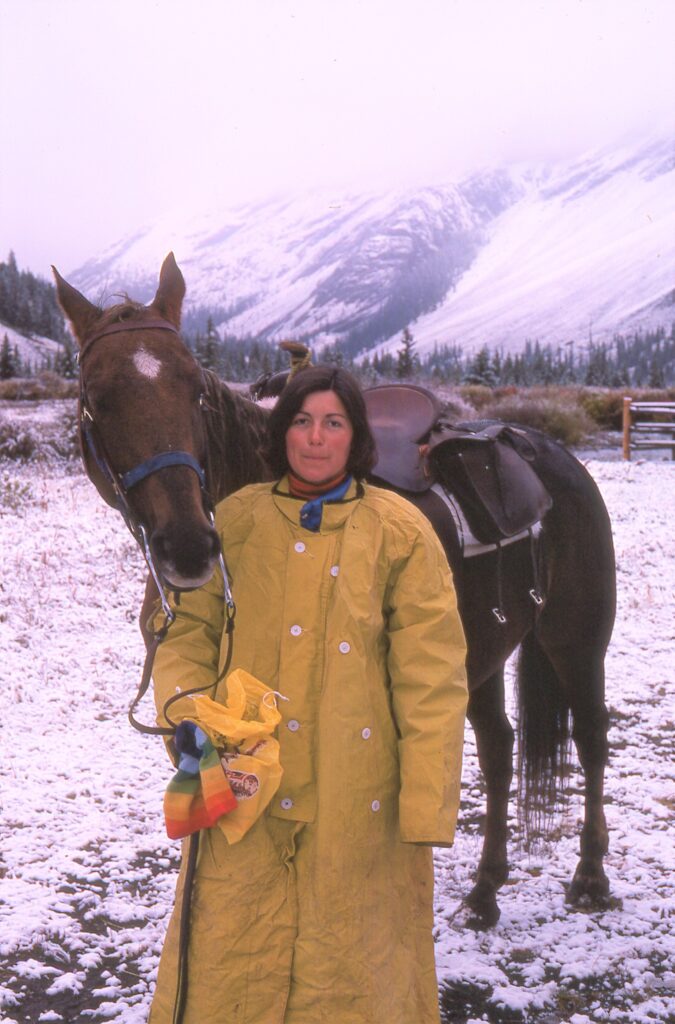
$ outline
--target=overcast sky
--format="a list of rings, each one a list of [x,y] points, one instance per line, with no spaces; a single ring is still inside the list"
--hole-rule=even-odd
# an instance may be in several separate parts
[[[21,266],[46,275],[52,261],[65,273],[145,222],[176,206],[201,209],[293,187],[416,183],[454,177],[481,163],[570,157],[618,138],[675,127],[675,0],[256,0],[0,0],[0,260],[13,248]]]

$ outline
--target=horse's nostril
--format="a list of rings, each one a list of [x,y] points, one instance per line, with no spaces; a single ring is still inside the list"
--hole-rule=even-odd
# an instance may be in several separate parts
[[[169,545],[166,536],[164,532],[158,531],[153,534],[151,538],[151,549],[154,557],[160,562],[166,562],[169,557]]]
[[[215,530],[212,530],[210,534],[211,556],[212,558],[216,558],[220,555],[221,547],[218,535]]]

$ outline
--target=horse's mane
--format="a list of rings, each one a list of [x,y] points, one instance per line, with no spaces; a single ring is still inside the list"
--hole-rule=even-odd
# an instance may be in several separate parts
[[[207,437],[207,487],[214,503],[220,501],[228,494],[248,483],[271,479],[263,454],[268,411],[229,389],[212,371],[203,370],[204,388],[204,408]]]
[[[125,293],[118,293],[118,297],[123,301],[104,308],[100,306],[98,308],[100,316],[97,322],[97,326],[104,327],[114,323],[138,318],[140,314],[147,312],[147,307],[141,303],[132,299]]]

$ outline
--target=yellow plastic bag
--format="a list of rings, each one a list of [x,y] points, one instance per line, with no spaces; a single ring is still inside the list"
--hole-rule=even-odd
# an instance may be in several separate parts
[[[204,731],[218,752],[224,770],[237,801],[237,807],[219,819],[217,824],[231,844],[240,840],[269,804],[279,786],[283,770],[279,760],[279,742],[271,735],[282,718],[276,704],[276,694],[263,683],[242,669],[237,669],[227,677],[227,702],[221,705],[202,693],[187,696],[179,703],[180,713],[176,717],[194,722]]]

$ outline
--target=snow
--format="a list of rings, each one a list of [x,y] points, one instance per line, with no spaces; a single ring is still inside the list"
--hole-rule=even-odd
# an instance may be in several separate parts
[[[44,336],[33,334],[27,335],[7,325],[0,321],[0,345],[4,340],[6,335],[12,351],[16,347],[22,360],[26,360],[36,363],[39,367],[49,356],[53,359],[56,354],[62,352],[62,347],[58,342]]]
[[[0,581],[1,725],[0,832],[0,1024],[107,1021],[138,1024],[146,1018],[166,920],[172,904],[179,847],[164,834],[161,803],[171,770],[160,739],[141,736],[130,727],[125,714],[141,674],[143,650],[136,622],[145,577],[141,557],[122,524],[79,472],[70,467],[5,465],[0,475],[14,484],[0,494],[0,530],[4,572]],[[511,877],[500,895],[502,918],[489,933],[464,930],[458,910],[479,854],[483,796],[472,733],[468,729],[462,814],[456,847],[435,853],[437,963],[447,1021],[533,1021],[542,1024],[664,1024],[675,1019],[675,882],[672,819],[675,806],[675,694],[672,686],[675,621],[673,617],[675,462],[589,462],[608,505],[615,533],[619,587],[618,620],[607,661],[611,754],[607,777],[607,813],[611,839],[607,865],[614,901],[604,912],[569,909],[563,899],[576,862],[581,805],[578,776],[571,777],[569,799],[553,842],[532,853],[523,848],[515,814],[511,821]],[[151,703],[145,700],[142,718],[152,720]]]
[[[556,344],[587,338],[590,329],[595,339],[611,337],[615,330],[654,326],[664,322],[662,314],[651,321],[648,312],[673,287],[672,268],[675,257],[675,166],[667,173],[650,177],[643,165],[616,168],[610,165],[583,170],[588,179],[584,190],[549,184],[547,190],[533,184],[527,195],[492,223],[490,237],[473,264],[437,310],[420,318],[413,329],[420,353],[432,348],[435,343],[461,341],[464,346],[478,347],[489,339],[498,340],[508,351],[527,339]]]

